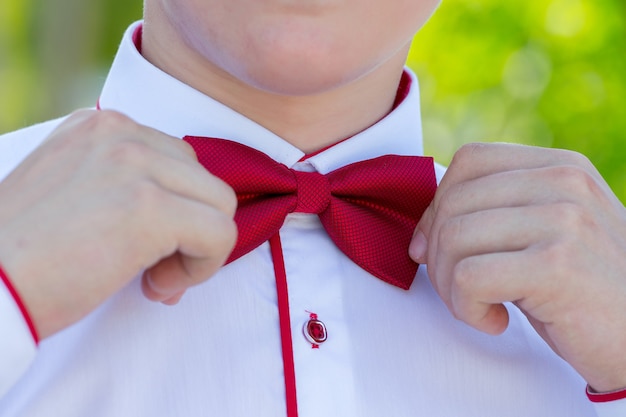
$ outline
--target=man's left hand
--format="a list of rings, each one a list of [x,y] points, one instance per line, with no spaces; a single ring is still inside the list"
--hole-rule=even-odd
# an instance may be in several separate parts
[[[434,287],[455,317],[480,330],[494,335],[503,332],[508,324],[508,314],[503,302],[512,302],[519,307],[542,338],[580,373],[597,392],[626,388],[626,252],[626,210],[594,167],[585,157],[575,152],[504,144],[473,144],[465,146],[458,151],[440,185],[433,201],[418,225],[410,249],[411,256],[418,262],[427,264],[429,275]]]

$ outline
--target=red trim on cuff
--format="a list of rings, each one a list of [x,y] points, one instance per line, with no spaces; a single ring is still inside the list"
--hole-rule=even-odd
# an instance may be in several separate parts
[[[615,401],[619,400],[626,399],[626,388],[619,390],[612,391],[608,392],[599,393],[593,392],[590,386],[587,386],[586,392],[588,397],[591,402],[598,403],[602,403]]]
[[[26,306],[23,302],[17,291],[13,285],[7,273],[3,269],[0,264],[0,279],[4,284],[13,298],[21,313],[28,327],[32,337],[36,345],[40,344],[39,343],[39,337],[33,321],[31,316]]]

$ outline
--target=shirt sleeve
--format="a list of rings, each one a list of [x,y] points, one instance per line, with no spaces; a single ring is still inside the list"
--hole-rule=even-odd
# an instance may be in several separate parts
[[[626,398],[624,399],[605,402],[593,402],[598,417],[621,417],[626,416]]]
[[[598,417],[613,417],[626,416],[626,389],[605,393],[595,393],[587,386],[587,395],[589,399],[594,405]]]
[[[2,279],[0,282],[0,398],[4,396],[8,391],[26,371],[36,355],[37,347],[37,343],[32,334],[28,321],[23,315],[18,302],[13,296],[10,290]]]

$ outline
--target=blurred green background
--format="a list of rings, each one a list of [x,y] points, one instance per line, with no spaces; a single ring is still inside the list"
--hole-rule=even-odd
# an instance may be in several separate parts
[[[408,64],[417,71],[421,82],[426,151],[445,164],[461,144],[473,141],[504,141],[573,149],[586,154],[596,165],[622,200],[626,201],[626,44],[626,0],[444,0],[440,9],[415,40]],[[134,0],[0,0],[0,133],[65,114],[76,107],[93,106],[122,33],[129,23],[141,17],[141,1]]]

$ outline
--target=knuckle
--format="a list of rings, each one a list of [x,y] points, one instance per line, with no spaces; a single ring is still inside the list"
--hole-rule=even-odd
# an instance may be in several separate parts
[[[89,109],[79,109],[74,111],[69,115],[65,121],[65,123],[70,123],[79,122],[81,121],[89,118],[96,115],[98,112],[97,110]]]
[[[224,206],[224,212],[232,218],[235,214],[237,209],[238,203],[237,195],[231,187],[227,186],[225,188],[224,197],[222,201]]]
[[[439,236],[439,240],[441,248],[443,249],[452,247],[459,238],[463,233],[464,226],[464,222],[463,217],[457,217],[446,220],[440,227]]]
[[[95,149],[101,149],[124,138],[128,138],[128,133],[132,134],[136,132],[137,126],[133,121],[126,116],[118,112],[108,110],[106,111],[99,111],[93,112],[77,123],[76,128],[78,134],[74,135],[76,141],[87,143]]]
[[[452,311],[455,318],[477,328],[482,327],[481,323],[486,313],[484,309],[485,304],[482,300],[493,295],[494,287],[489,285],[490,279],[484,277],[490,273],[485,270],[485,264],[480,259],[480,257],[469,257],[459,260],[453,269],[453,274],[452,303],[453,307]]]
[[[560,230],[563,236],[580,236],[585,230],[594,228],[596,223],[594,218],[590,214],[584,207],[578,204],[570,202],[564,202],[553,205],[553,220]]]
[[[89,128],[99,131],[109,132],[128,129],[133,127],[134,124],[131,119],[119,112],[111,110],[103,110],[93,113],[87,120]]]
[[[455,208],[459,207],[460,199],[464,194],[464,190],[466,186],[466,182],[461,182],[451,186],[442,193],[437,201],[436,210],[442,215],[447,217],[454,212]]]
[[[560,239],[562,240],[556,240],[542,247],[541,256],[543,259],[543,264],[547,267],[550,272],[550,276],[555,277],[560,277],[569,275],[572,267],[573,261],[571,249],[571,244],[566,240]]]
[[[130,202],[129,206],[134,212],[146,213],[161,205],[162,205],[163,196],[163,192],[157,184],[147,180],[137,181],[131,189],[129,195]]]
[[[585,196],[587,195],[596,196],[602,192],[600,186],[592,174],[586,169],[578,165],[564,165],[562,166],[554,167],[552,170],[552,175],[555,181],[562,187],[567,189],[571,194]]]
[[[210,236],[205,241],[205,246],[204,250],[208,259],[213,259],[212,264],[216,270],[222,266],[229,256],[234,248],[238,238],[237,228],[233,220],[223,215],[221,216],[218,215],[214,220],[213,224],[206,230],[206,236]]]
[[[226,225],[225,229],[224,238],[224,246],[229,255],[234,248],[236,244],[238,236],[238,231],[237,226],[234,220],[230,219],[224,224]]]
[[[184,140],[174,139],[176,140],[172,143],[175,143],[178,148],[186,155],[187,155],[195,160],[197,160],[197,156],[196,152],[191,144],[190,144]]]
[[[121,131],[128,131],[136,126],[128,117],[120,113],[113,111],[98,111],[85,109],[75,111],[71,114],[50,134],[49,141],[55,149],[63,149],[68,146],[77,149],[97,149],[104,144],[111,143],[113,138],[118,137]]]
[[[564,162],[586,169],[592,168],[594,166],[589,159],[584,155],[578,152],[570,150],[557,150],[561,153],[562,157],[561,157]]]
[[[449,192],[449,189],[444,191],[443,192],[443,188],[436,197],[435,202],[435,207],[436,213],[440,216],[444,215],[448,213],[452,204],[453,197],[453,193]]]
[[[47,144],[50,149],[54,151],[68,147],[76,148],[78,143],[83,140],[85,135],[83,131],[86,124],[88,125],[90,120],[94,117],[96,112],[92,110],[78,110],[69,115],[56,129],[51,132],[47,140]]]
[[[127,140],[121,140],[123,141],[118,141],[108,144],[107,149],[104,154],[105,157],[109,163],[116,165],[141,165],[147,158],[150,151],[148,145],[137,141]]]
[[[474,267],[474,263],[471,258],[463,258],[453,267],[453,280],[456,292],[461,295],[469,293],[476,284],[476,268]]]
[[[454,155],[452,159],[451,165],[457,165],[464,166],[472,163],[476,156],[476,154],[481,152],[488,145],[484,143],[469,143],[461,146]]]
[[[219,222],[219,229],[217,234],[218,240],[217,238],[218,247],[226,253],[226,257],[231,252],[235,245],[237,240],[238,235],[237,228],[236,224],[234,220],[230,218],[221,218]]]

